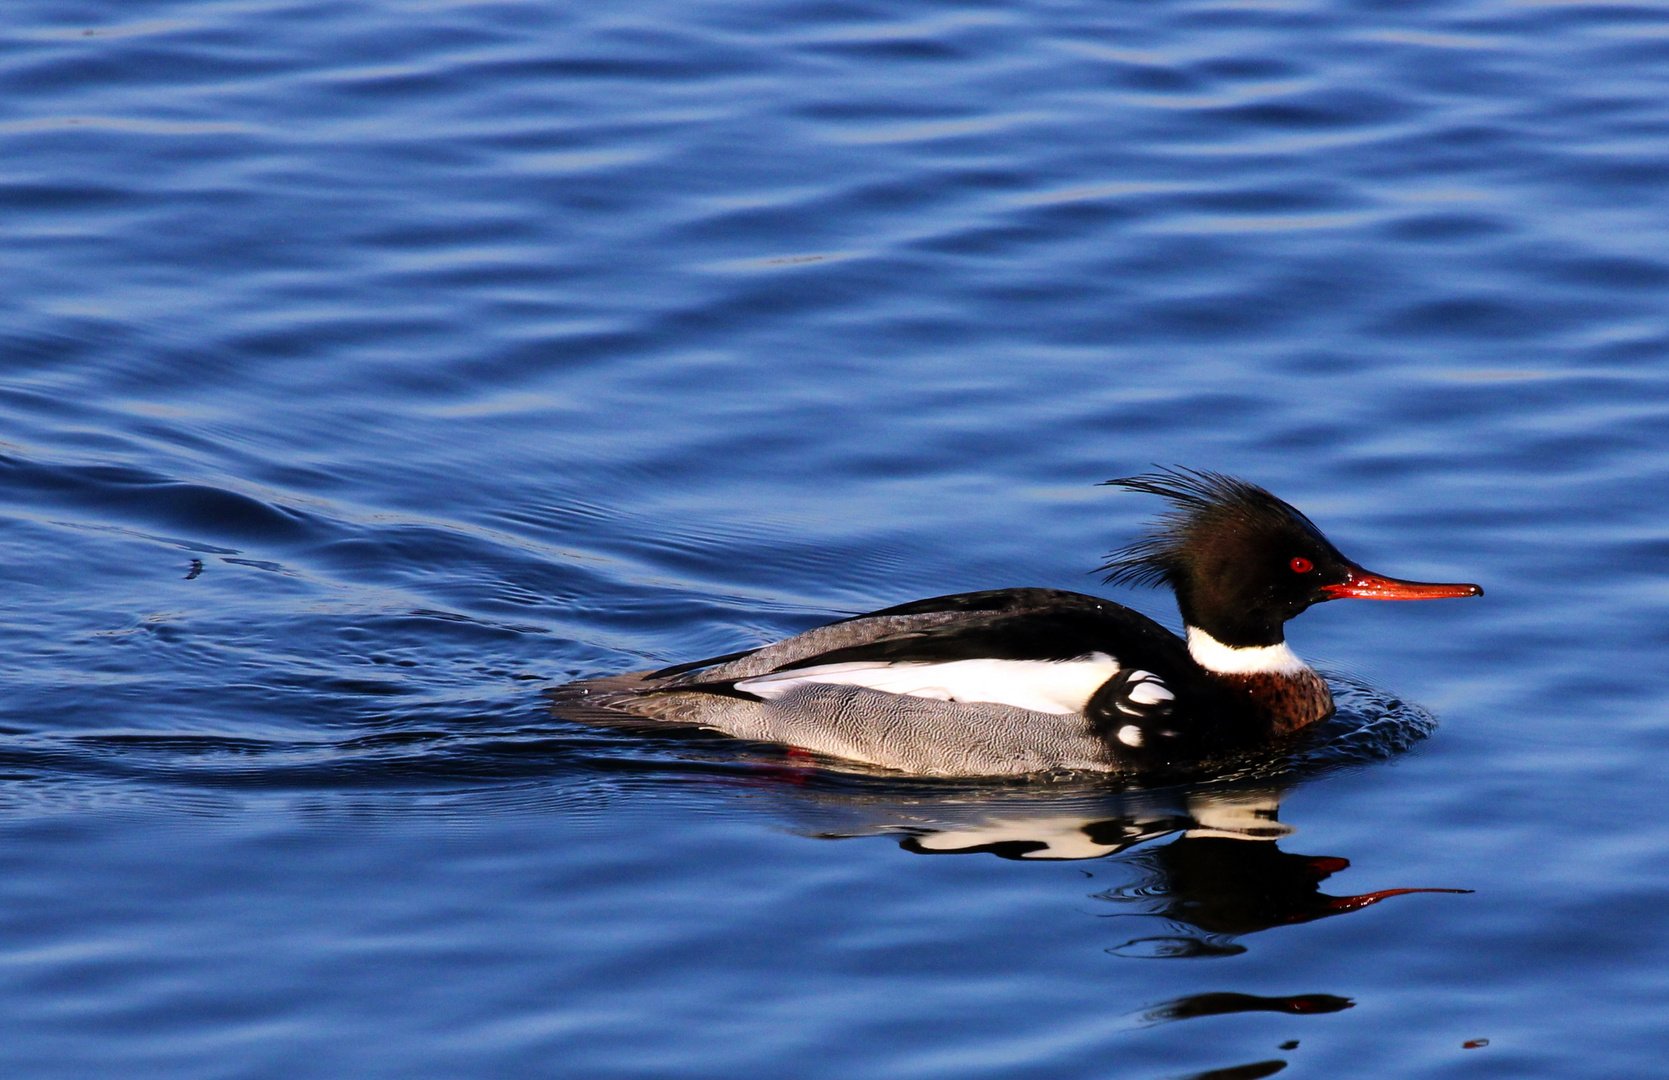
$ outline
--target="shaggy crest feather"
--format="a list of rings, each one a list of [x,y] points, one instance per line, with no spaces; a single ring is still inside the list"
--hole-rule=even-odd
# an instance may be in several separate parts
[[[1098,570],[1105,573],[1104,583],[1137,586],[1179,585],[1189,542],[1208,532],[1253,533],[1297,525],[1324,544],[1328,543],[1314,524],[1298,510],[1262,488],[1242,480],[1212,471],[1156,466],[1154,472],[1106,481],[1101,485],[1157,495],[1169,501],[1171,509],[1159,516],[1150,532],[1113,551]]]

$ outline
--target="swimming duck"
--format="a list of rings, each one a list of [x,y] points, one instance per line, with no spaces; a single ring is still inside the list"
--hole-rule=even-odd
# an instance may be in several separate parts
[[[574,682],[553,691],[557,711],[602,712],[689,725],[919,775],[969,777],[1083,771],[1146,775],[1193,771],[1282,739],[1331,716],[1334,704],[1326,682],[1285,644],[1283,624],[1316,603],[1342,598],[1413,600],[1482,595],[1477,584],[1412,582],[1372,574],[1343,556],[1304,514],[1259,486],[1215,472],[1169,468],[1105,482],[1113,487],[1160,496],[1170,504],[1151,532],[1112,553],[1102,568],[1109,584],[1168,585],[1175,593],[1187,637],[1179,637],[1145,615],[1100,597],[1044,588],[1014,588],[934,597],[840,620],[764,647],[650,671]]]

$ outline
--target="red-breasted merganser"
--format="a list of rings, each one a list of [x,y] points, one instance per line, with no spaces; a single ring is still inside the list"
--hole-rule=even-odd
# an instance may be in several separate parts
[[[1103,568],[1108,583],[1171,586],[1187,632],[1184,640],[1142,614],[1099,597],[1051,589],[1018,588],[934,597],[834,622],[765,647],[647,672],[570,683],[554,692],[558,712],[597,710],[702,727],[919,775],[994,776],[1065,770],[1149,775],[1195,769],[1275,741],[1332,715],[1329,687],[1285,644],[1283,624],[1316,603],[1339,598],[1410,600],[1482,595],[1479,585],[1419,583],[1374,575],[1344,557],[1301,512],[1258,486],[1213,472],[1173,468],[1105,483],[1160,496],[1172,504],[1151,533],[1112,553]]]

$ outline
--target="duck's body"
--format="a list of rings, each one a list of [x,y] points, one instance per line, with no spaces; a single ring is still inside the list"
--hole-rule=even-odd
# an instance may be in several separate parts
[[[1000,776],[1063,770],[1155,774],[1209,765],[1320,721],[1333,712],[1326,683],[1286,647],[1283,622],[1310,604],[1341,595],[1395,599],[1478,594],[1476,585],[1423,585],[1372,576],[1345,560],[1300,513],[1261,489],[1214,474],[1169,471],[1110,483],[1164,495],[1178,507],[1160,532],[1114,554],[1109,580],[1164,581],[1176,588],[1189,633],[1186,641],[1138,612],[1101,598],[1057,590],[1022,588],[952,595],[915,602],[835,622],[756,650],[636,674],[576,682],[557,691],[557,703],[703,727],[919,775]]]
[[[1217,677],[1194,661],[1185,642],[1146,616],[1105,599],[1057,590],[1019,588],[926,599],[823,626],[755,651],[639,674],[572,684],[564,690],[572,699],[649,718],[712,728],[737,737],[777,743],[920,775],[963,776],[1015,775],[1054,770],[1136,772],[1224,756],[1271,739],[1276,729],[1230,681],[1252,676]],[[1320,678],[1306,667],[1273,678],[1296,687],[1306,699],[1303,714],[1312,723],[1331,712],[1331,697]]]

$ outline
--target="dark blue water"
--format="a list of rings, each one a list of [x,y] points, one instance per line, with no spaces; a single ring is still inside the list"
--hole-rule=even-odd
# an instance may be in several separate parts
[[[1669,991],[1669,630],[1669,5],[1645,2],[646,0],[623,4],[390,0],[11,0],[0,40],[0,1072],[28,1078],[1178,1078],[1631,1077],[1660,1074]],[[1329,604],[1292,625],[1291,639],[1371,710],[1439,721],[1431,737],[1392,759],[1194,788],[939,784],[807,770],[727,740],[589,729],[551,717],[540,692],[556,682],[745,648],[837,616],[938,593],[1013,585],[1094,588],[1088,571],[1157,507],[1092,485],[1158,461],[1243,474],[1301,506],[1349,554],[1384,574],[1484,583],[1485,599],[1417,605]],[[1167,595],[1118,591],[1115,598],[1174,621]]]

